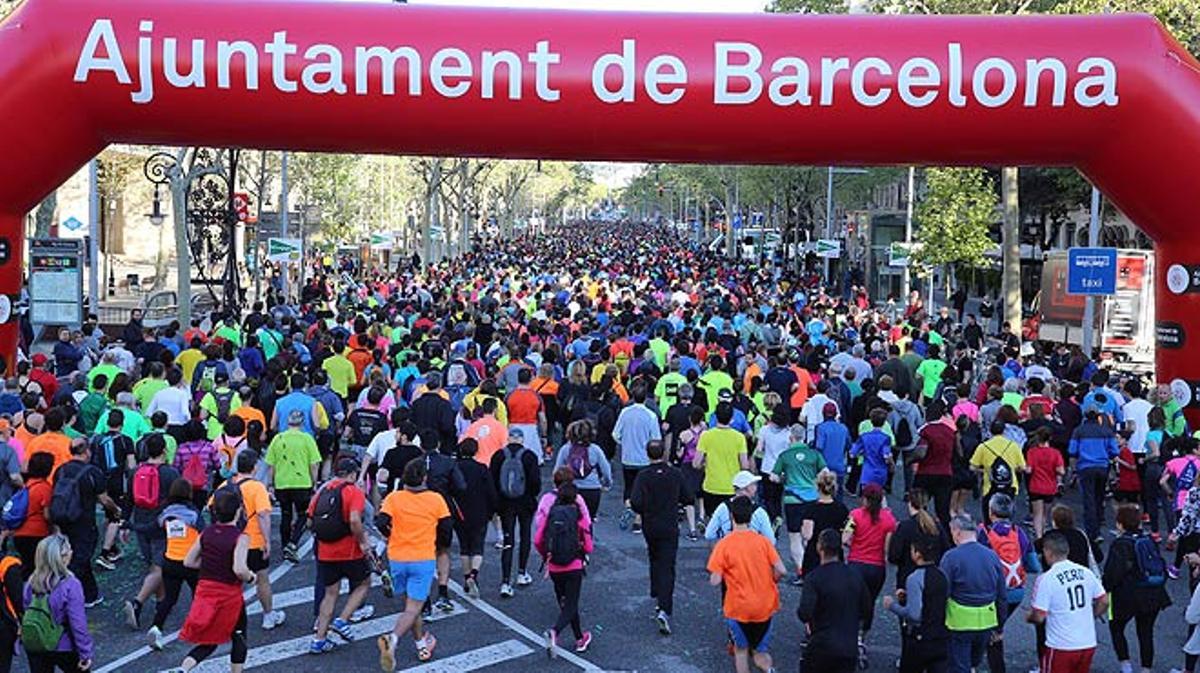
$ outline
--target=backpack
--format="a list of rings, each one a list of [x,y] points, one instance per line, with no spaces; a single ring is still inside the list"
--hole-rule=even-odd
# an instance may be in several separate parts
[[[499,489],[502,496],[511,499],[517,499],[525,496],[526,488],[525,472],[522,457],[527,448],[522,446],[514,452],[510,449],[505,449],[505,456],[499,470]]]
[[[1191,489],[1195,484],[1200,471],[1197,466],[1196,461],[1189,459],[1184,466],[1176,479],[1176,491],[1186,491]]]
[[[73,474],[64,474],[61,468],[56,472],[50,507],[50,516],[52,523],[61,526],[73,524],[81,520],[84,515],[84,509],[80,492],[80,480],[88,468],[76,469]]]
[[[133,505],[137,508],[146,509],[155,509],[159,506],[161,487],[158,465],[146,463],[140,466],[133,474],[131,488]]]
[[[1164,586],[1166,581],[1166,564],[1162,556],[1157,543],[1149,535],[1139,535],[1132,538],[1135,560],[1135,566],[1138,573],[1137,586],[1151,588]]]
[[[567,458],[567,466],[570,467],[575,474],[575,479],[585,479],[595,467],[590,462],[590,446],[572,443]]]
[[[13,494],[0,512],[0,523],[5,530],[13,531],[24,525],[28,514],[29,502],[29,488],[22,488]]]
[[[235,494],[239,505],[244,505],[242,494],[240,487],[241,482],[235,481],[233,477],[229,477],[213,494],[213,502],[215,505],[216,496],[222,492]],[[244,529],[247,523],[247,515],[243,508],[240,513],[233,523],[240,529]]]
[[[545,536],[549,560],[553,564],[561,566],[569,565],[582,557],[578,526],[579,518],[579,511],[577,505],[556,505],[551,508],[547,516]]]
[[[107,474],[111,473],[118,468],[114,446],[117,435],[111,434],[104,434],[99,438],[94,460],[103,471]]]
[[[913,434],[911,425],[906,416],[901,414],[894,430],[895,440],[895,446],[902,448],[912,447],[913,443]]]
[[[215,390],[211,393],[213,397],[217,410],[216,419],[223,424],[227,420],[231,412],[232,403],[235,392],[231,389],[224,392]]]
[[[64,633],[64,626],[54,620],[50,607],[48,594],[42,594],[34,593],[30,604],[26,609],[21,620],[21,639],[25,649],[30,652],[42,653],[55,651]]]
[[[320,491],[314,506],[311,525],[314,537],[321,542],[333,542],[344,538],[350,534],[350,527],[344,516],[342,491],[350,483],[344,481],[334,486],[327,486]]]
[[[192,485],[194,489],[205,489],[208,483],[208,474],[205,469],[199,453],[193,452],[190,456],[186,465],[185,465],[181,476],[189,481]]]
[[[988,444],[988,449],[993,455],[994,459],[989,468],[990,493],[1012,493],[1014,486],[1014,478],[1012,469],[1008,462]]]
[[[1023,588],[1026,577],[1026,573],[1022,560],[1022,555],[1019,534],[1017,528],[1013,525],[1005,536],[1001,536],[992,528],[987,529],[987,539],[990,547],[997,555],[1004,570],[1006,584],[1009,589]]]

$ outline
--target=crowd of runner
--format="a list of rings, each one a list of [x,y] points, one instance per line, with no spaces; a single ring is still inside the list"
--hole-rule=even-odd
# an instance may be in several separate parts
[[[666,228],[625,225],[556,228],[535,238],[485,243],[459,259],[384,272],[319,260],[297,296],[160,329],[144,328],[137,312],[119,334],[62,330],[52,348],[24,348],[0,395],[0,523],[7,554],[0,562],[0,673],[23,651],[33,672],[87,670],[94,662],[87,615],[115,609],[159,651],[171,623],[190,646],[178,669],[187,672],[228,642],[233,671],[240,671],[257,628],[249,626],[243,589],[252,582],[266,632],[285,621],[272,604],[270,565],[291,562],[311,571],[314,584],[312,655],[327,653],[356,640],[355,624],[374,613],[367,600],[375,585],[400,611],[393,631],[377,640],[382,670],[434,658],[438,640],[424,622],[433,612],[452,612],[451,573],[468,595],[507,598],[539,581],[552,582],[559,613],[543,634],[548,655],[589,649],[584,582],[598,541],[591,533],[603,498],[622,500],[619,527],[645,538],[654,630],[670,636],[679,538],[712,541],[706,570],[720,593],[725,627],[710,636],[727,643],[736,672],[773,671],[772,638],[803,639],[803,671],[838,673],[873,666],[912,673],[1029,667],[1048,673],[1091,671],[1098,617],[1106,621],[1121,672],[1154,669],[1156,617],[1170,606],[1169,581],[1184,575],[1193,591],[1185,621],[1200,623],[1200,448],[1169,388],[1111,374],[1074,348],[1029,349],[1005,326],[994,332],[959,307],[929,313],[916,297],[897,309],[854,287],[828,295],[817,275],[733,261],[687,246]],[[145,564],[145,579],[134,596],[101,596],[97,575],[122,564]],[[1006,658],[1004,632],[1036,631],[1038,662]],[[903,645],[899,662],[872,656],[872,632],[899,627]],[[1182,649],[1157,655],[1195,673],[1200,634]],[[1078,489],[1083,520],[1058,500]],[[796,617],[781,615],[781,588],[797,608]],[[1135,663],[1125,634],[1131,621],[1138,643]],[[622,637],[643,637],[635,624]]]

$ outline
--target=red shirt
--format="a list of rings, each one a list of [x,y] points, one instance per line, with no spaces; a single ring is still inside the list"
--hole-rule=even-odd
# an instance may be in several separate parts
[[[1054,408],[1054,402],[1048,397],[1044,395],[1034,395],[1025,398],[1022,402],[1020,410],[1020,414],[1022,418],[1028,418],[1030,414],[1029,410],[1031,406],[1041,406],[1043,409],[1043,415],[1047,418],[1051,416]]]
[[[850,550],[847,558],[848,562],[855,562],[879,566],[884,566],[886,557],[886,537],[895,531],[897,522],[889,509],[880,509],[878,520],[873,522],[867,508],[860,507],[851,512],[850,519],[854,526],[854,531],[850,541]]]
[[[29,480],[26,486],[29,493],[28,509],[25,522],[12,533],[16,537],[44,537],[49,535],[51,531],[49,523],[45,517],[45,509],[49,506],[52,495],[52,486],[47,480],[35,478]]]
[[[954,450],[956,437],[956,428],[948,422],[935,421],[928,423],[922,427],[919,433],[919,443],[928,447],[924,458],[917,462],[917,473],[922,475],[939,476],[952,476],[952,458]]]
[[[317,557],[319,561],[348,561],[363,558],[364,554],[355,536],[351,533],[339,540],[331,542],[320,542],[317,546]],[[317,494],[310,503],[307,514],[312,517],[318,497],[323,489],[345,484],[342,488],[342,508],[345,521],[349,524],[351,512],[359,512],[360,520],[365,508],[365,494],[354,484],[340,479],[336,479],[327,483]]]
[[[1040,495],[1056,495],[1058,483],[1057,470],[1064,467],[1062,455],[1058,450],[1046,445],[1040,445],[1030,449],[1026,458],[1027,464],[1031,471],[1029,482],[1029,490],[1031,494]]]
[[[1140,493],[1141,489],[1141,482],[1136,467],[1130,468],[1123,465],[1118,465],[1118,477],[1116,490],[1122,492]],[[1127,445],[1121,449],[1119,456],[1120,460],[1131,465],[1136,465],[1136,459]]]

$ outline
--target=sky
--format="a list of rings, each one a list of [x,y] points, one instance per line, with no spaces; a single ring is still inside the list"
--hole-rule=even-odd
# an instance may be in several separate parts
[[[468,6],[575,9],[704,12],[762,12],[767,0],[409,0],[410,4]]]

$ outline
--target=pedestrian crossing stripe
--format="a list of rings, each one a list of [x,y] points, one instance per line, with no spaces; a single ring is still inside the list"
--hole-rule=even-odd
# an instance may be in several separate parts
[[[282,610],[297,605],[313,603],[313,587],[309,586],[274,594],[272,604],[274,610]],[[256,602],[247,606],[247,617],[261,614],[263,610],[261,603]],[[339,595],[345,595],[349,590],[349,584],[344,578],[340,584]],[[372,575],[371,584],[372,588],[380,586],[381,582],[377,575]]]
[[[308,655],[312,635],[303,636],[251,648],[248,653],[245,668],[250,669],[301,656]],[[337,653],[351,646],[375,648],[374,638],[392,631],[400,612],[360,622],[353,626],[357,640],[351,644],[346,644],[335,634],[330,632],[329,637],[340,646],[331,654]],[[492,653],[493,659],[489,660],[486,656],[477,659],[488,662],[471,668],[456,667],[429,669],[420,667],[410,670],[417,671],[465,671],[472,670],[530,653],[533,649],[516,641],[507,641],[519,646],[524,651],[517,652],[516,648],[510,646]],[[192,670],[196,673],[225,673],[230,670],[229,655],[206,660]],[[467,614],[467,610],[455,602],[453,611],[448,612],[434,611],[433,615],[422,620],[427,623]],[[433,663],[452,662],[456,657],[448,657],[444,660]],[[478,650],[455,655],[461,658]],[[503,654],[502,658],[493,658],[499,654]],[[457,661],[469,661],[469,657]]]

